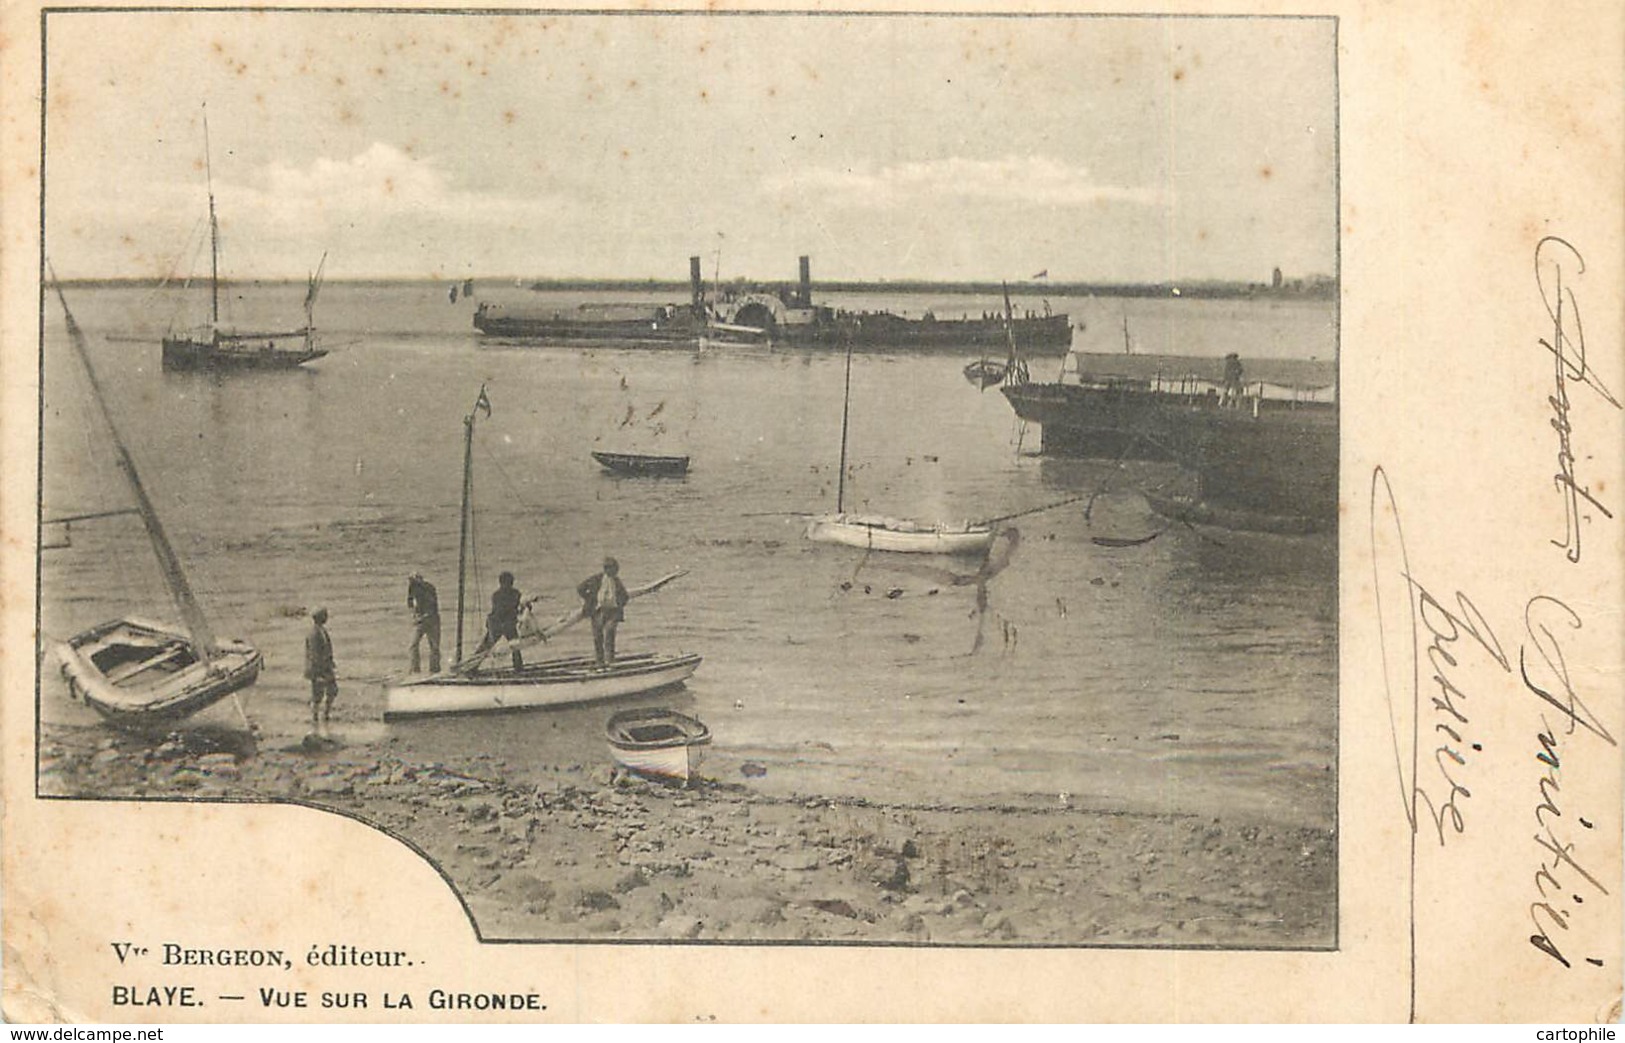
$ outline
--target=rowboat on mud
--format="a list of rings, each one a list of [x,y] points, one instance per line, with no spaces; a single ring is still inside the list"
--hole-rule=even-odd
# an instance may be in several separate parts
[[[638,774],[686,782],[695,776],[712,737],[709,728],[700,720],[663,708],[625,710],[613,715],[606,725],[606,735],[612,756],[621,767]]]
[[[261,653],[243,641],[219,640],[206,658],[200,656],[189,635],[137,618],[122,618],[98,626],[67,639],[55,651],[71,694],[99,713],[107,722],[129,730],[165,730],[186,720],[255,682],[262,664]]]
[[[262,663],[261,653],[246,641],[216,638],[169,541],[106,402],[82,332],[67,305],[59,284],[55,286],[71,340],[84,368],[92,396],[99,408],[115,450],[115,458],[137,503],[132,512],[141,516],[167,588],[184,625],[178,628],[129,616],[98,625],[56,644],[52,649],[73,697],[82,700],[110,723],[131,730],[168,729],[256,682]],[[235,717],[244,732],[251,729],[239,703]]]
[[[625,477],[681,477],[687,474],[689,466],[689,457],[676,455],[657,455],[591,451],[591,455],[606,472]]]
[[[458,577],[456,652],[450,668],[438,674],[389,680],[384,685],[385,721],[435,715],[511,711],[594,702],[655,691],[680,684],[695,672],[702,660],[698,654],[623,654],[603,666],[587,656],[569,656],[512,666],[489,665],[548,639],[585,618],[581,606],[544,628],[534,621],[530,604],[522,606],[516,638],[501,640],[463,657],[464,606],[470,548],[474,545],[473,472],[473,438],[477,416],[482,412],[489,418],[492,406],[483,385],[474,406],[464,420],[464,469]],[[649,584],[627,590],[628,599],[653,593],[685,573],[680,570]]]

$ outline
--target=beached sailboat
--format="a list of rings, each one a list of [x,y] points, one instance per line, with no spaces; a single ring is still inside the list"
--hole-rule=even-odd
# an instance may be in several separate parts
[[[614,714],[606,724],[606,738],[613,758],[620,767],[638,774],[687,782],[695,776],[712,738],[710,728],[697,719],[663,707],[627,710]]]
[[[439,674],[388,681],[384,686],[386,720],[434,715],[515,710],[593,702],[649,692],[679,684],[693,674],[702,661],[698,654],[621,654],[609,665],[600,666],[589,656],[569,656],[519,666],[486,666],[488,662],[506,663],[509,652],[537,645],[585,618],[580,607],[545,627],[535,623],[528,604],[522,609],[517,640],[497,642],[495,646],[463,657],[468,551],[472,544],[473,437],[478,414],[490,415],[490,401],[483,385],[473,408],[464,419],[465,445],[458,573],[456,645],[452,666]],[[650,584],[628,590],[629,599],[652,593],[684,574],[678,570]]]
[[[267,370],[290,369],[326,355],[328,351],[317,347],[313,311],[321,287],[326,255],[308,280],[304,301],[305,325],[300,329],[267,331],[227,330],[220,325],[219,286],[219,233],[205,113],[204,122],[206,175],[208,186],[208,210],[211,256],[210,281],[210,322],[206,327],[169,334],[162,339],[162,368],[166,371],[216,370]]]
[[[128,481],[168,589],[183,622],[182,629],[134,617],[121,618],[96,626],[55,645],[54,652],[72,693],[113,724],[134,730],[168,729],[255,682],[263,663],[260,652],[245,641],[217,639],[195,596],[114,421],[89,356],[84,337],[58,285],[54,289],[63,308],[68,332],[114,446],[117,464]],[[246,731],[248,724],[238,704],[237,717]]]
[[[848,514],[844,509],[844,483],[846,468],[850,405],[852,351],[850,341],[847,346],[840,460],[835,513],[812,517],[806,529],[806,537],[815,542],[830,543],[881,551],[953,555],[986,553],[996,535],[989,525],[973,523],[922,522],[876,515]]]

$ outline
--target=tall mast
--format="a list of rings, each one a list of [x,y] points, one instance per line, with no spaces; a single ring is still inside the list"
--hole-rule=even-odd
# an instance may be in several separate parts
[[[216,644],[213,632],[192,590],[141,481],[132,458],[114,420],[93,367],[83,333],[72,315],[53,270],[51,281],[63,309],[70,338],[85,370],[92,393],[110,433],[116,452],[116,461],[128,480],[137,502],[137,507],[160,565],[160,569],[190,637],[194,654],[207,666]]]
[[[465,606],[466,566],[470,508],[472,489],[472,440],[474,425],[474,416],[472,412],[464,418],[465,430],[465,445],[460,522],[457,607],[456,651],[455,660],[459,662],[463,659],[463,641]]]
[[[484,384],[470,412],[464,419],[465,431],[465,445],[460,526],[457,609],[456,651],[455,662],[461,662],[463,657],[463,637],[465,610],[465,595],[468,549],[471,535],[473,482],[472,467],[472,447],[476,416],[482,408],[489,418],[491,408]]]
[[[841,436],[840,459],[838,479],[837,513],[844,513],[844,481],[846,469],[852,357],[852,344],[849,334],[846,338],[845,383],[843,399],[843,412]]]
[[[1007,343],[1007,367],[1014,367],[1016,351],[1013,333],[1013,311],[1006,280],[1003,284],[1003,296],[1005,308],[1005,328]]]
[[[212,325],[217,327],[219,322],[218,265],[218,226],[215,199],[212,187],[212,164],[205,102],[203,109],[203,125],[205,140],[206,179],[208,188],[209,218],[211,237],[211,311]]]

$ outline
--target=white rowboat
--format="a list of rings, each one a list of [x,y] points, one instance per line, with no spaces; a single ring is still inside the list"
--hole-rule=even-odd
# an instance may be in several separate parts
[[[711,739],[710,729],[697,719],[663,708],[625,710],[612,716],[606,726],[607,740],[613,757],[620,766],[638,774],[687,782],[696,774]]]

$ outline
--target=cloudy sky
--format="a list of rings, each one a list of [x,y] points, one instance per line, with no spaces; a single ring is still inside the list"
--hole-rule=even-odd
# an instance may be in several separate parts
[[[1335,271],[1335,101],[1332,23],[1326,20],[1097,18],[526,15],[121,12],[52,14],[47,25],[47,250],[64,277],[160,275],[195,265],[206,211],[203,116],[205,102],[226,271],[240,277],[302,276],[326,250],[331,277],[581,276],[685,278],[689,254],[721,259],[722,277],[791,278],[803,252],[820,278],[1022,279],[1046,269],[1052,281],[1265,280],[1276,265],[1290,276]]]

